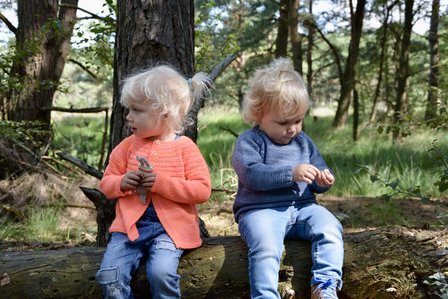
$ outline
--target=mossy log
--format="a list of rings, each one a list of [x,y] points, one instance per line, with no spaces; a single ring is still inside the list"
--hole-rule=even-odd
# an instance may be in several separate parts
[[[95,275],[104,253],[104,248],[92,247],[77,247],[69,249],[36,251],[6,252],[0,253],[0,266],[2,278],[2,284],[0,290],[3,298],[17,299],[30,298],[101,298],[101,290],[95,282]],[[245,244],[237,237],[217,237],[206,239],[202,247],[185,253],[181,260],[179,268],[183,298],[191,298],[195,299],[204,298],[249,298],[247,263],[247,250]],[[310,247],[309,242],[301,241],[287,243],[280,274],[280,288],[282,292],[294,288],[301,298],[309,292]],[[148,298],[149,286],[146,279],[144,265],[138,270],[131,284],[136,298]]]
[[[421,230],[395,227],[345,233],[344,287],[338,294],[340,298],[382,298],[445,298],[448,287],[448,229],[434,230]],[[104,252],[104,248],[88,247],[76,247],[71,249],[10,252],[0,252],[0,298],[101,298],[101,290],[95,282],[95,275]],[[207,238],[202,247],[185,253],[181,260],[179,269],[183,298],[190,299],[211,298],[216,299],[249,298],[249,289],[247,269],[247,248],[237,236]],[[287,241],[281,267],[279,288],[283,296],[289,290],[294,290],[296,299],[309,297],[309,284],[311,263],[310,256],[310,243],[305,241]],[[144,265],[138,269],[132,284],[136,298],[148,298],[149,288],[145,275]]]

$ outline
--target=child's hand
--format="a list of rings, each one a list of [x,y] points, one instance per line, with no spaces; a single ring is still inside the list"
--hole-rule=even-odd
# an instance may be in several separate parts
[[[156,179],[156,174],[152,169],[145,166],[139,166],[139,174],[141,179],[139,188],[140,187],[141,187],[149,192],[152,187]]]
[[[311,184],[314,179],[318,176],[320,172],[318,168],[313,165],[309,164],[299,164],[294,167],[293,172],[293,180],[296,182],[304,182],[308,184]]]
[[[317,185],[321,187],[330,187],[334,185],[335,179],[331,172],[327,169],[323,169],[325,170],[319,172],[315,179]]]
[[[128,171],[123,177],[121,182],[121,186],[120,186],[122,191],[131,190],[136,190],[141,180],[141,174],[140,176],[141,171]]]

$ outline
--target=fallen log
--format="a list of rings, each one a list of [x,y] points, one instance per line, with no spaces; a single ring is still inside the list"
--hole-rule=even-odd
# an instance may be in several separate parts
[[[92,247],[76,247],[67,249],[57,250],[11,252],[2,252],[0,258],[2,281],[0,289],[3,298],[17,299],[30,298],[101,298],[101,291],[95,280],[95,275],[104,253],[104,248]],[[247,265],[247,249],[239,237],[217,237],[206,239],[202,247],[185,253],[181,260],[179,268],[183,298],[191,298],[195,299],[204,298],[249,298],[249,292]],[[284,293],[293,288],[301,299],[309,292],[308,282],[311,263],[309,254],[310,250],[309,242],[287,242],[280,274],[280,290]],[[146,279],[144,265],[138,269],[131,284],[136,298],[148,298],[149,286]]]
[[[400,227],[390,227],[345,233],[344,287],[339,294],[340,298],[382,298],[444,298],[448,293],[448,229],[434,230],[413,229]],[[2,298],[101,298],[101,290],[95,282],[95,276],[105,248],[87,247],[76,247],[71,249],[10,252],[0,252],[0,293]],[[202,247],[185,253],[181,260],[179,269],[183,298],[190,299],[210,298],[217,299],[249,298],[247,266],[247,250],[240,238],[236,237],[216,237],[206,239]],[[310,243],[305,241],[287,241],[281,267],[279,289],[283,295],[289,290],[295,290],[296,298],[309,298],[310,260]],[[148,298],[149,287],[146,281],[144,267],[140,267],[131,284],[137,298]]]

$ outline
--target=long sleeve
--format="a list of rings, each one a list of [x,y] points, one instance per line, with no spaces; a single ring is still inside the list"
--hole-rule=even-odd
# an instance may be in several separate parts
[[[125,192],[121,191],[121,183],[122,179],[126,172],[127,166],[127,152],[128,142],[126,139],[116,147],[115,147],[111,153],[108,166],[106,168],[103,177],[100,182],[100,188],[103,193],[110,199],[115,199],[124,196],[130,192],[128,191]]]

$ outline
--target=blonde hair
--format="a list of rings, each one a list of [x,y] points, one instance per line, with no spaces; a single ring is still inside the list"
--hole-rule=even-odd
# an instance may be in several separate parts
[[[183,124],[192,121],[185,118],[195,99],[201,96],[204,90],[208,90],[208,86],[210,86],[211,82],[207,75],[201,72],[196,74],[190,79],[186,79],[170,66],[166,65],[161,65],[143,71],[127,78],[122,86],[120,102],[124,107],[129,108],[129,101],[134,101],[142,103],[146,103],[151,106],[151,109],[157,110],[160,114],[167,117],[168,130],[178,133],[182,132]]]
[[[243,101],[242,115],[244,120],[249,123],[259,123],[262,117],[268,110],[272,108],[281,113],[287,118],[297,115],[304,115],[309,107],[309,95],[305,84],[301,76],[294,69],[291,60],[284,58],[280,58],[275,60],[265,67],[257,70],[254,75],[249,84],[250,88]]]

